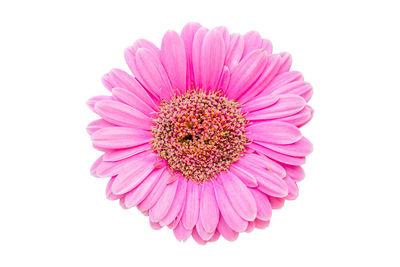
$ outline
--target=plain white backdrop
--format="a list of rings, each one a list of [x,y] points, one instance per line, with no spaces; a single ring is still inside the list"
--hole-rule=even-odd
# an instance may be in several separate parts
[[[400,221],[399,216],[400,105],[399,30],[400,21],[398,1],[216,1],[2,1],[0,5],[0,128],[1,191],[0,196],[0,266],[273,266],[399,266]],[[122,52],[138,38],[146,38],[159,45],[165,30],[173,29],[179,32],[186,22],[197,21],[209,28],[224,25],[232,32],[244,33],[254,29],[273,42],[275,52],[289,51],[293,58],[293,69],[302,71],[306,80],[314,86],[314,95],[310,103],[315,108],[315,117],[302,131],[314,144],[314,149],[305,166],[306,179],[299,184],[300,194],[297,200],[286,203],[283,209],[274,211],[270,227],[247,234],[241,234],[236,242],[230,243],[222,239],[215,243],[200,246],[191,239],[184,243],[177,242],[169,228],[154,232],[148,224],[148,219],[135,209],[123,210],[117,202],[107,200],[104,193],[106,180],[90,177],[89,168],[99,154],[91,146],[90,139],[85,130],[87,124],[96,117],[85,105],[89,97],[108,93],[101,83],[101,77],[112,68],[127,69]]]

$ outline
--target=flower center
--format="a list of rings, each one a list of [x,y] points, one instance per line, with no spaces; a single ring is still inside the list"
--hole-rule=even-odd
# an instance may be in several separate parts
[[[182,173],[187,179],[191,179],[199,183],[213,178],[217,174],[229,168],[230,164],[236,161],[243,155],[248,139],[246,138],[245,129],[248,123],[243,114],[239,103],[222,96],[218,93],[206,93],[200,90],[193,90],[184,94],[172,97],[169,102],[163,101],[160,106],[160,111],[152,129],[153,138],[152,145],[153,150],[157,152],[160,157],[167,161],[171,169]]]

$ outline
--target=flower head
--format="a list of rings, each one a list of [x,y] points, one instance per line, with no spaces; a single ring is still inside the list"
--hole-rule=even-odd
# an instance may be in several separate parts
[[[300,165],[304,164],[305,158],[312,150],[312,145],[298,130],[311,119],[313,111],[307,104],[312,95],[312,89],[299,72],[290,70],[291,58],[288,53],[272,54],[272,44],[254,31],[244,35],[230,34],[224,26],[209,30],[196,23],[188,23],[179,35],[173,31],[168,31],[162,41],[161,50],[147,40],[139,40],[125,51],[125,58],[133,76],[117,68],[104,76],[103,83],[113,96],[99,96],[89,99],[88,106],[102,118],[89,124],[88,131],[92,138],[94,147],[104,153],[93,165],[91,171],[95,177],[110,177],[106,191],[107,197],[114,200],[119,199],[123,208],[130,208],[135,206],[150,218],[150,224],[155,230],[167,226],[172,229],[178,240],[185,240],[191,236],[200,244],[217,240],[220,235],[231,241],[236,239],[239,233],[269,226],[272,210],[282,207],[285,200],[295,199],[298,193],[297,182],[304,178],[304,173]]]

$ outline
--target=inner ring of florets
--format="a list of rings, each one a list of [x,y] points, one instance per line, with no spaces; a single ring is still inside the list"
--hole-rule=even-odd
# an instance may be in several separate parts
[[[230,100],[219,93],[206,93],[201,90],[193,90],[181,95],[174,96],[168,101],[162,101],[158,115],[154,122],[152,130],[153,137],[152,146],[153,150],[157,152],[160,157],[164,159],[172,170],[182,173],[187,179],[191,179],[199,183],[213,178],[219,173],[228,169],[231,164],[236,161],[243,155],[248,139],[246,138],[245,129],[248,123],[243,114],[239,103],[233,100]]]

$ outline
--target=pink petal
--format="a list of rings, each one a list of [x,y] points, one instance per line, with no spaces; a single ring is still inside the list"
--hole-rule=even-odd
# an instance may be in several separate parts
[[[229,85],[226,91],[226,95],[231,99],[236,99],[249,89],[249,87],[257,80],[264,70],[267,64],[267,56],[266,51],[256,50],[243,58],[240,62],[232,71]]]
[[[309,83],[302,81],[296,81],[291,83],[290,83],[278,88],[272,92],[271,93],[272,95],[291,94],[298,95],[305,99],[307,103],[310,99],[313,93],[311,85]]]
[[[164,168],[159,168],[161,169],[154,169],[146,178],[142,183],[132,190],[125,195],[124,203],[127,208],[133,207],[137,205],[145,199],[153,189],[157,183],[164,170]]]
[[[225,63],[230,69],[238,64],[241,58],[242,58],[244,47],[244,39],[241,35],[237,34],[232,34],[230,37],[229,45],[227,47]]]
[[[181,222],[182,215],[183,215],[186,205],[185,206],[186,200],[186,191],[185,193],[185,197],[183,201],[182,206],[178,214],[174,220],[167,226],[171,229],[175,229],[177,225],[178,225],[180,221]],[[186,185],[186,190],[187,188],[187,183]]]
[[[121,88],[125,89],[129,91],[136,96],[154,110],[157,111],[159,110],[157,105],[154,102],[148,93],[140,84],[136,79],[124,71],[117,69],[113,69],[107,74],[103,78],[103,82],[110,91],[114,88]]]
[[[289,71],[292,63],[292,59],[291,55],[287,52],[284,52],[279,54],[282,60],[282,64],[281,65],[278,73],[284,73]]]
[[[158,230],[162,229],[162,227],[159,223],[155,222],[149,221],[150,225],[153,230]]]
[[[223,38],[217,30],[212,30],[207,33],[204,37],[202,44],[200,59],[200,71],[202,88],[206,91],[215,90],[217,87],[220,76],[224,66],[225,54],[225,47]]]
[[[159,178],[157,183],[154,187],[153,189],[143,201],[138,205],[138,209],[143,212],[148,210],[154,206],[154,205],[158,200],[164,191],[167,185],[167,181],[171,178],[171,174],[167,171],[164,171]]]
[[[140,153],[144,151],[152,149],[150,144],[143,144],[131,148],[123,149],[112,150],[104,154],[104,161],[118,161],[129,157]]]
[[[124,196],[122,195],[117,195],[112,192],[111,188],[113,183],[115,179],[115,176],[111,178],[110,179],[106,187],[106,197],[110,200],[115,200],[119,199]]]
[[[189,238],[192,233],[192,230],[187,230],[183,225],[182,221],[180,221],[174,230],[174,234],[177,240],[181,241],[185,241]]]
[[[279,69],[281,62],[281,58],[277,55],[269,55],[267,58],[267,64],[265,68],[261,74],[258,78],[237,100],[241,103],[245,103],[253,98],[264,90],[265,88],[276,75]]]
[[[290,123],[298,127],[301,127],[307,123],[312,119],[313,114],[313,110],[310,106],[306,106],[304,109],[297,113],[293,115],[286,117],[280,118],[277,120]]]
[[[96,103],[95,108],[96,112],[105,120],[113,124],[121,126],[137,127],[143,129],[151,129],[152,124],[152,120],[141,112],[131,107],[120,102],[108,100],[104,100]]]
[[[244,104],[242,109],[244,113],[245,112],[249,112],[261,110],[266,108],[272,105],[278,101],[280,97],[276,96],[266,95],[267,96],[256,97]]]
[[[218,240],[220,236],[220,233],[217,231],[215,231],[213,236],[207,241],[210,242],[214,242]]]
[[[224,172],[220,173],[220,178],[223,184],[226,193],[233,207],[238,214],[244,219],[248,221],[252,221],[256,218],[257,210],[256,203],[253,196],[249,190],[243,182],[233,174],[228,175]]]
[[[266,221],[270,219],[272,215],[272,208],[267,196],[263,193],[256,189],[250,189],[251,193],[252,193],[254,198],[256,202],[257,208],[257,217],[258,219]]]
[[[277,75],[276,75],[266,88],[261,94],[262,95],[270,95],[272,92],[285,85],[295,81],[303,81],[304,79],[301,73],[297,71],[290,71],[288,72],[281,73]]]
[[[144,48],[139,48],[136,53],[135,57],[138,70],[137,77],[140,82],[155,96],[164,99],[168,100],[172,94],[172,88],[167,74],[159,59],[148,49]]]
[[[255,227],[258,229],[264,229],[269,226],[270,222],[271,221],[265,221],[258,219],[257,219],[253,222],[255,222]]]
[[[127,89],[119,88],[115,88],[111,90],[114,97],[114,98],[132,107],[141,112],[149,117],[155,111],[149,105],[144,102],[137,96],[128,90]]]
[[[95,132],[103,128],[110,127],[116,126],[102,119],[98,119],[98,120],[93,121],[88,125],[86,129],[89,134],[91,135]]]
[[[151,141],[152,137],[150,132],[137,129],[130,128],[124,127],[109,127],[98,130],[91,136],[94,145],[105,148],[117,149],[133,147],[147,143]]]
[[[194,84],[193,83],[194,88],[202,88],[201,69],[202,68],[201,61],[202,44],[206,34],[209,32],[206,28],[202,27],[196,33],[193,40],[192,59],[193,64]]]
[[[244,45],[243,58],[248,54],[249,54],[253,51],[261,48],[263,43],[262,39],[259,33],[255,31],[252,31],[247,33],[243,36],[244,40]]]
[[[98,165],[96,169],[96,175],[99,177],[110,177],[118,174],[120,170],[132,163],[132,162],[136,160],[136,158],[141,156],[143,155],[136,155],[119,161],[113,162],[101,161]]]
[[[229,32],[227,28],[223,26],[219,26],[214,29],[215,31],[219,32],[219,33],[223,39],[225,48],[227,51],[227,47],[230,42],[230,36]]]
[[[253,175],[257,178],[258,185],[257,189],[262,192],[269,195],[277,197],[283,197],[287,196],[288,192],[288,188],[286,183],[285,182],[279,175],[274,172],[263,169],[260,169],[255,167],[248,170],[255,174]]]
[[[155,154],[153,153],[149,153],[146,156],[140,157],[127,168],[122,169],[116,178],[113,184],[111,189],[114,194],[122,194],[127,192],[131,190],[141,183],[151,172],[154,168]]]
[[[92,165],[90,171],[91,175],[95,177],[101,177],[97,175],[97,170],[99,166],[103,161],[103,155],[101,156],[97,159],[96,160]]]
[[[208,242],[204,240],[203,240],[198,233],[195,227],[192,232],[192,236],[195,241],[199,244],[202,245],[204,245]]]
[[[184,42],[178,34],[174,31],[168,31],[164,36],[161,47],[161,51],[160,58],[161,56],[161,61],[167,73],[173,89],[176,89],[182,93],[186,92],[186,74],[187,64],[185,47]]]
[[[248,222],[248,225],[245,231],[247,233],[249,233],[253,231],[255,227],[255,225],[254,221],[250,221],[252,222]]]
[[[199,185],[192,180],[188,180],[187,190],[187,194],[186,199],[185,208],[184,212],[182,216],[182,222],[185,228],[189,230],[191,230],[195,225],[197,221],[199,212]]]
[[[205,181],[203,184],[201,193],[200,202],[200,209],[199,214],[201,222],[203,227],[207,233],[213,233],[218,225],[219,217],[219,210],[217,202],[215,197],[214,188],[211,181]]]
[[[235,241],[237,238],[239,234],[240,233],[236,232],[229,226],[228,225],[224,219],[223,216],[220,216],[220,220],[217,229],[218,227],[218,231],[226,240],[231,241]],[[247,224],[246,227],[247,229]]]
[[[88,107],[94,112],[97,113],[97,110],[96,112],[95,107],[96,103],[97,103],[104,100],[110,100],[114,99],[110,96],[105,96],[99,95],[101,96],[96,96],[89,99],[87,102]]]
[[[232,206],[228,198],[222,185],[217,181],[213,180],[214,189],[216,197],[217,202],[222,216],[231,229],[232,228],[235,232],[242,232],[246,229],[247,225],[247,221],[241,218]],[[219,233],[223,234],[221,231]],[[220,220],[221,222],[221,218],[220,216]]]
[[[139,39],[130,47],[125,50],[125,59],[129,68],[130,68],[131,72],[135,75],[138,73],[137,68],[135,57],[137,50],[141,48],[145,48],[149,49],[158,59],[160,56],[160,50],[152,43],[144,39]]]
[[[312,144],[304,137],[303,137],[297,142],[292,144],[282,145],[266,143],[262,142],[258,142],[258,144],[263,146],[269,149],[277,152],[283,154],[296,157],[304,157],[308,155],[312,152],[313,148]]]
[[[287,177],[283,180],[287,183],[288,189],[288,194],[285,198],[285,199],[290,200],[295,200],[298,196],[298,194],[299,190],[297,185],[295,181],[294,181],[289,177]]]
[[[305,157],[296,157],[290,156],[276,152],[260,145],[256,143],[252,143],[247,146],[261,153],[274,160],[291,165],[301,165],[305,163]]]
[[[274,104],[266,108],[251,112],[245,116],[247,120],[268,120],[280,118],[289,116],[297,113],[301,111],[306,105],[306,103],[302,97],[295,95],[279,95],[279,100]]]
[[[179,181],[180,180],[175,180],[174,182],[167,185],[163,193],[158,200],[154,206],[150,209],[149,216],[151,221],[154,222],[160,222],[160,221],[168,212],[173,202],[176,192]]]
[[[291,124],[283,122],[277,121],[261,121],[263,122],[258,122],[251,125],[247,127],[248,132],[249,130],[248,137],[255,141],[265,142],[277,144],[290,144],[298,141],[302,137],[301,133],[297,127]]]
[[[273,49],[272,42],[271,44],[270,40],[266,39],[262,39],[261,48],[267,51],[268,54],[271,54]]]
[[[213,236],[214,232],[214,231],[210,233],[211,232],[207,232],[204,228],[200,218],[199,218],[195,228],[198,234],[202,240],[207,241]],[[218,222],[217,223],[218,225]]]
[[[171,206],[171,207],[165,217],[161,219],[160,224],[163,225],[168,225],[174,221],[174,220],[178,215],[182,209],[185,199],[186,199],[187,181],[184,177],[177,178],[179,183],[177,188],[176,191],[175,197]]]
[[[271,205],[272,209],[279,209],[283,207],[284,205],[285,199],[281,198],[274,197],[272,196],[268,196],[269,201]]]
[[[228,67],[226,66],[225,66],[221,75],[220,79],[216,88],[216,89],[222,91],[220,92],[225,93],[230,81],[230,72]]]
[[[256,154],[254,153],[247,153],[243,158],[243,160],[238,161],[237,164],[239,164],[244,168],[248,169],[248,164],[267,169],[268,171],[272,171],[276,173],[280,177],[285,177],[286,175],[285,169],[278,163],[272,160],[265,156]]]
[[[290,165],[282,164],[286,171],[287,175],[291,177],[294,181],[298,182],[304,179],[305,175],[304,170],[299,166],[294,166]]]
[[[186,81],[186,88],[192,88],[192,84],[194,81],[193,67],[192,54],[193,40],[196,33],[201,27],[202,26],[198,23],[190,23],[186,24],[181,33],[181,37],[184,43],[185,47],[187,64]]]
[[[231,172],[241,180],[246,186],[251,187],[256,187],[258,186],[256,178],[249,172],[244,168],[242,168],[239,164],[235,163],[231,165],[229,171]]]

